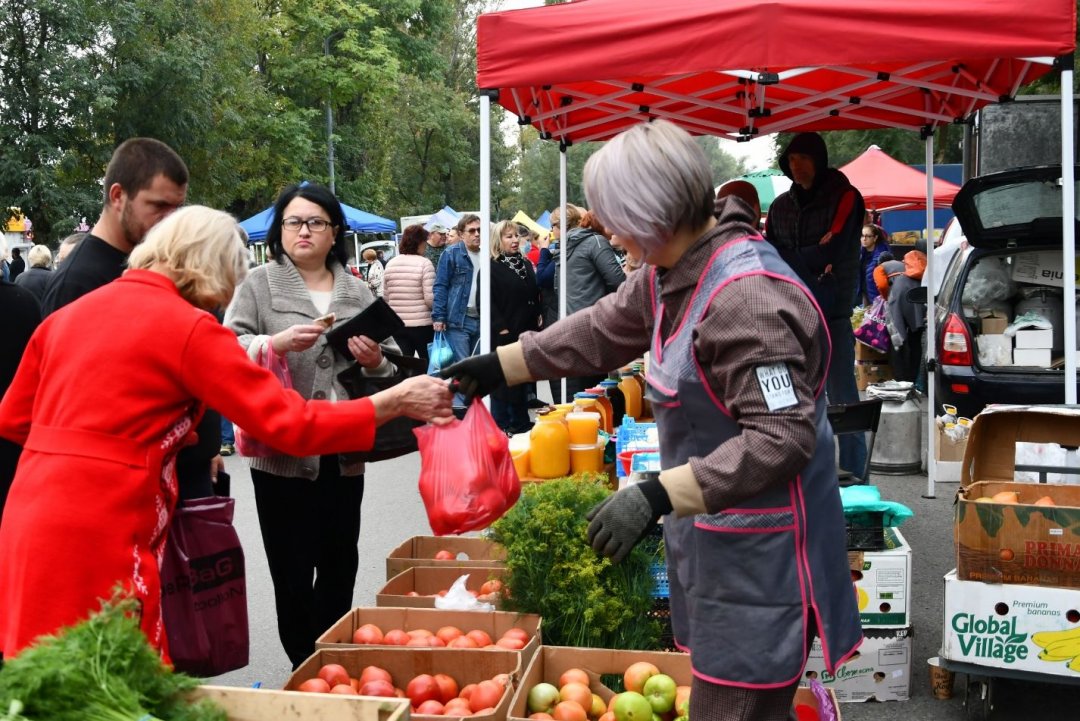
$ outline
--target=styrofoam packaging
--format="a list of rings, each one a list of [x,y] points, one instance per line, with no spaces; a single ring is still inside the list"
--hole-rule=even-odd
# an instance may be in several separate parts
[[[1014,348],[1013,353],[1013,365],[1018,366],[1044,368],[1048,368],[1052,363],[1052,351],[1048,348]]]
[[[1051,349],[1053,346],[1053,331],[1050,329],[1026,329],[1016,331],[1014,341],[1014,347],[1017,349]]]

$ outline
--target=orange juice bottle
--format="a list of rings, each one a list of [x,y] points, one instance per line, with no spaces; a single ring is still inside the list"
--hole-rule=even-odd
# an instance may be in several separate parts
[[[537,421],[530,432],[530,440],[529,461],[532,474],[540,478],[549,479],[567,475],[570,470],[569,435],[566,425],[562,420],[550,417],[546,412],[537,415]]]
[[[577,410],[598,412],[601,416],[601,427],[606,433],[611,433],[612,424],[610,404],[603,404],[599,395],[593,392],[586,391],[574,393],[574,402]]]
[[[604,388],[597,386],[598,387],[588,388],[585,392],[593,394],[597,396],[597,403],[601,406],[602,414],[603,430],[610,435],[613,431],[617,418],[614,413],[613,405],[608,397]]]
[[[625,396],[626,414],[632,418],[637,419],[642,417],[642,408],[643,394],[642,389],[635,377],[634,372],[630,370],[624,370],[620,372],[620,378],[619,387]]]

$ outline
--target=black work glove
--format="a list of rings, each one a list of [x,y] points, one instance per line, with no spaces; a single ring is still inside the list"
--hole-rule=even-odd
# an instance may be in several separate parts
[[[609,496],[590,510],[586,516],[591,522],[588,528],[588,542],[597,553],[611,558],[613,563],[619,563],[656,525],[660,517],[673,510],[669,497],[658,479],[650,479],[640,483],[629,486]]]
[[[469,404],[475,398],[485,396],[505,384],[505,376],[500,362],[496,353],[492,352],[484,355],[473,356],[440,370],[440,376],[445,379],[453,379],[450,390],[456,393],[461,393]]]

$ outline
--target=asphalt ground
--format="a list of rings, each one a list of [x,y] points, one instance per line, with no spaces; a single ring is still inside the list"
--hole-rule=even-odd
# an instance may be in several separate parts
[[[911,614],[914,628],[911,699],[904,702],[843,703],[840,710],[845,721],[941,719],[947,721],[971,718],[963,705],[966,676],[957,674],[952,700],[936,700],[931,696],[927,659],[938,655],[942,638],[943,575],[955,566],[952,535],[953,505],[957,484],[937,484],[935,498],[924,498],[927,488],[926,474],[897,476],[872,474],[871,481],[881,489],[883,497],[909,505],[915,515],[901,527],[913,550]],[[360,566],[354,596],[355,606],[374,606],[376,592],[385,582],[385,556],[402,541],[412,536],[431,534],[417,487],[420,466],[418,453],[406,457],[368,465],[360,543]],[[226,685],[282,688],[291,668],[278,640],[272,589],[259,531],[247,462],[236,456],[226,460],[227,469],[232,476],[232,494],[237,500],[235,524],[246,553],[251,639],[249,666],[207,681]],[[1061,720],[1080,719],[1080,686],[1011,682],[999,679],[993,681],[995,707],[990,717],[996,721]]]

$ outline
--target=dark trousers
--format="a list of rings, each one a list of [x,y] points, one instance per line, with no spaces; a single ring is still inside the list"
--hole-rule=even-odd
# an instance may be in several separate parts
[[[394,338],[401,350],[402,355],[406,357],[413,357],[414,353],[423,360],[428,360],[428,344],[433,341],[434,333],[432,325],[414,327],[406,326],[394,334]]]
[[[505,431],[517,433],[526,432],[532,425],[529,415],[527,401],[528,385],[518,385],[511,387],[504,386],[492,392],[491,397],[491,407],[492,415],[497,425]]]
[[[320,462],[320,472],[315,480],[283,477],[252,469],[256,504],[262,537],[274,588],[279,636],[294,669],[313,653],[315,640],[351,608],[358,565],[358,544],[364,476],[341,477],[337,456],[323,456]]]

